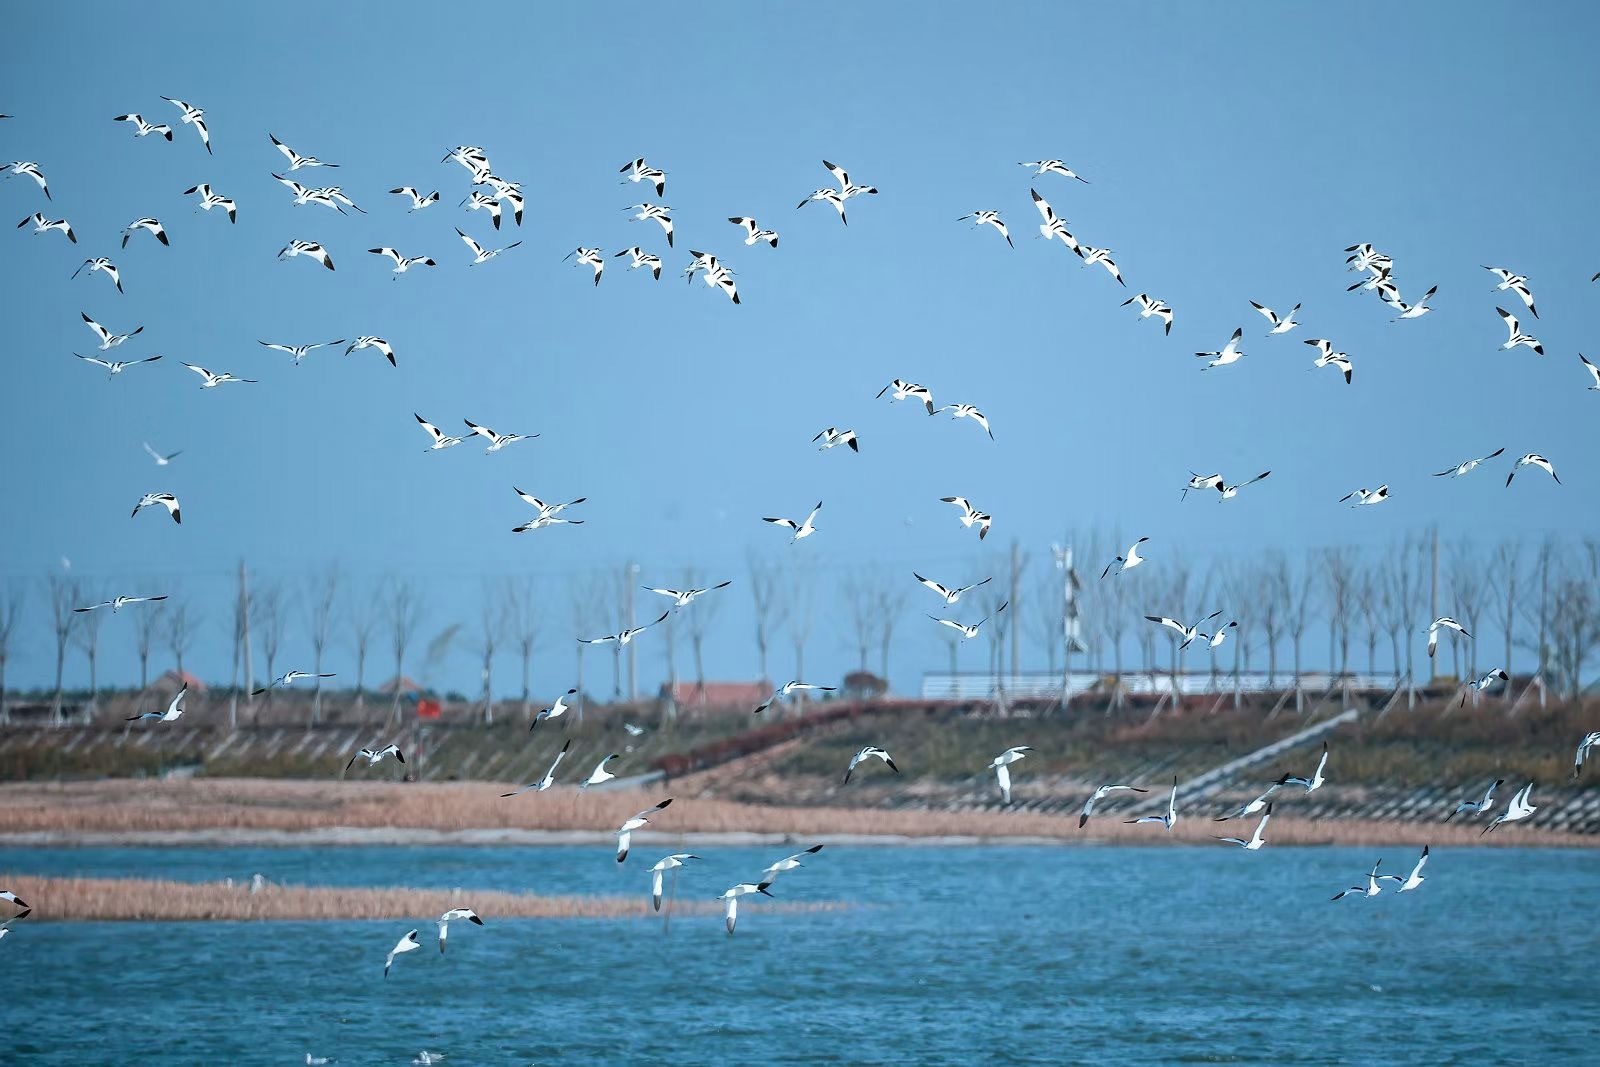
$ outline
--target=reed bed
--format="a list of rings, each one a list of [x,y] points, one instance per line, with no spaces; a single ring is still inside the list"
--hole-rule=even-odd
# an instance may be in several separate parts
[[[0,874],[0,883],[30,902],[34,911],[26,921],[112,921],[401,920],[427,922],[453,907],[471,907],[488,923],[507,918],[643,918],[656,916],[644,892],[635,897],[579,896],[545,896],[494,891],[286,886],[268,884],[253,894],[247,884],[215,882],[196,883],[155,880],[32,877]],[[675,900],[674,914],[707,915],[721,913],[721,905],[713,900]],[[828,911],[843,907],[833,902],[763,902],[770,911]]]
[[[258,831],[302,832],[375,829],[453,833],[477,830],[610,833],[627,817],[675,793],[671,784],[658,789],[586,792],[564,787],[508,799],[497,796],[505,788],[487,783],[383,783],[197,779],[174,781],[106,781],[56,784],[22,783],[0,785],[0,834],[38,833],[57,843],[88,836],[136,839],[145,834],[240,834],[241,840]],[[1122,823],[1123,814],[1109,812],[1080,831],[1075,815],[1017,811],[947,811],[873,807],[889,799],[888,787],[867,785],[852,797],[860,807],[781,807],[678,794],[676,804],[651,819],[655,834],[772,834],[790,837],[1029,838],[1143,844],[1212,843],[1211,836],[1253,826],[1253,819],[1222,823],[1187,812],[1173,832]],[[1280,810],[1269,827],[1268,840],[1278,844],[1405,844],[1593,847],[1596,837],[1513,825],[1483,837],[1482,822],[1446,824],[1353,819],[1305,820]]]

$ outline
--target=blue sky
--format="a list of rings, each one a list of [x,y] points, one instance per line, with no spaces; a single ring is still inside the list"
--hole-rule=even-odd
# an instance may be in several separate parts
[[[285,579],[337,562],[361,586],[403,574],[425,590],[425,635],[474,618],[483,578],[535,574],[552,602],[537,668],[546,689],[566,688],[575,627],[567,584],[635,559],[649,583],[674,584],[688,567],[735,580],[707,644],[710,675],[753,677],[745,557],[801,558],[820,614],[807,671],[833,680],[854,658],[838,605],[842,575],[905,581],[893,666],[901,688],[948,659],[910,570],[961,583],[1003,571],[1014,538],[1043,582],[1050,544],[1070,528],[1152,536],[1136,608],[1158,614],[1162,556],[1205,566],[1275,546],[1377,549],[1430,524],[1478,544],[1596,531],[1593,396],[1579,363],[1596,272],[1593,138],[1578,136],[1600,84],[1586,49],[1597,19],[1586,6],[1408,5],[1396,12],[1328,5],[1015,5],[993,10],[932,3],[906,21],[885,4],[824,16],[797,6],[705,3],[672,9],[588,4],[496,12],[491,25],[415,4],[326,9],[311,24],[271,7],[197,20],[180,5],[18,10],[19,40],[70,40],[70,47],[16,49],[0,104],[0,157],[39,161],[51,180],[52,204],[24,177],[0,182],[7,220],[39,210],[71,220],[81,244],[9,229],[2,234],[6,420],[14,448],[0,480],[16,510],[0,535],[6,581],[35,581],[66,556],[84,579],[133,591],[179,587],[216,630],[190,657],[202,675],[227,676],[226,584],[238,559]],[[1407,299],[1437,283],[1434,314],[1398,325],[1370,293],[1346,294],[1343,247],[1364,240],[1388,252]],[[440,156],[473,143],[530,196],[520,232],[458,209],[469,175]],[[368,215],[292,207],[268,133],[342,167],[300,174],[344,186]],[[1522,310],[1479,265],[1505,265],[1531,276],[1547,357],[1502,352],[1498,306]],[[678,248],[622,210],[644,193],[615,172],[640,154],[667,171]],[[1129,288],[1033,235],[1032,184],[1085,242],[1112,248]],[[466,419],[541,437],[489,457],[471,445],[428,456],[413,411],[450,430]],[[996,434],[872,397],[896,375],[984,409]],[[117,330],[146,326],[117,356],[165,355],[112,381],[70,356],[94,350],[80,310]],[[109,120],[127,110],[177,125],[165,93],[206,108],[215,157],[184,127],[171,145]],[[312,342],[381,333],[401,362],[319,351],[297,368],[256,341]],[[610,259],[601,286],[563,256],[581,243],[613,253],[636,242],[667,259],[661,283]],[[512,484],[545,497],[587,496],[584,526],[510,535],[528,515]],[[737,270],[743,306],[675,279],[691,247],[714,251]],[[851,202],[848,229],[826,205],[793,206],[828,180],[823,157],[883,191]],[[37,588],[11,669],[13,682],[43,682],[50,660]],[[1190,468],[1240,478],[1271,468],[1274,476],[1227,505],[1177,494]],[[1310,336],[1330,337],[1356,360],[1355,385],[1307,370]],[[820,534],[791,550],[761,515],[801,515],[821,497]],[[937,499],[964,493],[998,518],[981,546]],[[1249,302],[1304,305],[1302,331],[1269,340]],[[106,677],[131,673],[131,634],[118,618],[103,630]],[[383,243],[441,263],[395,280],[366,249]],[[725,216],[751,214],[783,235],[779,249],[745,248]],[[1527,474],[1505,489],[1506,460],[1528,451],[1551,457],[1566,484]],[[1172,337],[1119,302],[1142,290],[1177,308]],[[237,227],[179,194],[202,180],[239,202]],[[471,270],[454,230],[523,245]],[[1219,347],[1242,324],[1246,359],[1204,374],[1192,352]],[[863,453],[815,452],[809,438],[826,425],[855,427]],[[186,521],[126,512],[144,491],[178,493]],[[293,237],[324,242],[339,269],[273,257]],[[179,359],[262,380],[203,393]],[[102,253],[122,267],[126,296],[100,276],[67,280],[83,257]],[[1507,457],[1459,483],[1429,473],[1504,445]],[[464,642],[433,681],[471,691],[477,671]],[[1019,246],[954,220],[980,207],[1000,210]],[[1017,160],[1063,157],[1091,184],[1028,175]],[[118,237],[141,214],[163,219],[173,247]],[[413,215],[387,188],[439,189],[443,203]],[[1386,481],[1393,500],[1351,512],[1337,498]],[[158,470],[141,451],[143,440],[185,456]],[[660,677],[660,648],[645,649],[640,678]],[[304,658],[296,626],[285,659]]]

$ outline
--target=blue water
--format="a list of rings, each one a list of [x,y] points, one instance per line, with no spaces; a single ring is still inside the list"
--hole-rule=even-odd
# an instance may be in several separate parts
[[[751,905],[730,939],[717,915],[676,917],[668,934],[652,920],[499,920],[453,933],[447,958],[434,951],[426,914],[411,922],[237,923],[19,923],[0,947],[6,983],[0,1063],[298,1064],[308,1050],[340,1064],[408,1064],[421,1048],[448,1053],[447,1065],[657,1064],[1328,1063],[1593,1063],[1599,1061],[1600,925],[1593,921],[1600,857],[1591,851],[1435,850],[1420,892],[1330,903],[1334,890],[1358,883],[1375,858],[1404,874],[1412,849],[1270,848],[1258,854],[1198,848],[829,848],[773,887],[785,900],[853,902],[848,911],[783,914]],[[0,872],[245,880],[257,871],[278,882],[513,889],[545,892],[648,893],[647,866],[668,849],[641,847],[620,872],[607,846],[568,848],[144,849],[4,850]],[[679,894],[708,899],[786,850],[704,848],[705,862],[682,875]],[[401,958],[385,982],[382,957],[410,925],[422,926],[426,949]]]

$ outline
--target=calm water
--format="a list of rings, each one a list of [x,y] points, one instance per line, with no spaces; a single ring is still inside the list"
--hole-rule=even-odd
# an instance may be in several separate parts
[[[1224,849],[1027,848],[911,849],[832,846],[773,887],[784,899],[853,901],[850,911],[792,915],[742,908],[738,934],[726,937],[719,916],[678,917],[665,937],[658,921],[498,920],[454,933],[448,958],[434,952],[430,925],[402,922],[126,924],[20,924],[0,946],[5,985],[1,1063],[298,1064],[308,1050],[344,1065],[409,1063],[420,1048],[448,1053],[447,1065],[647,1064],[1334,1063],[1593,1063],[1600,1059],[1600,923],[1595,922],[1600,855],[1592,852],[1435,850],[1423,889],[1405,896],[1328,902],[1334,890],[1357,882],[1378,855],[1398,874],[1410,867],[1412,849],[1273,849],[1250,855]],[[648,893],[647,865],[670,849],[640,846],[621,872],[607,847],[522,849],[4,850],[0,872],[245,879],[257,871],[278,882]],[[702,848],[707,861],[681,876],[679,894],[708,898],[776,858],[775,850]],[[422,926],[425,950],[400,958],[387,982],[380,975],[387,949],[412,925]]]

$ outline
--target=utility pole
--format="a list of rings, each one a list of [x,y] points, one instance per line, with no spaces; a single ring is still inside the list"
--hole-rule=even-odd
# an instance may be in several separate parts
[[[1008,610],[1012,611],[1012,621],[1008,628],[1010,637],[1010,675],[1015,679],[1020,673],[1019,644],[1018,638],[1021,627],[1017,622],[1020,594],[1020,581],[1023,562],[1019,544],[1014,537],[1011,549],[1011,571]]]
[[[626,573],[625,611],[626,617],[625,627],[630,628],[636,627],[635,610],[635,589],[638,583],[639,566],[631,561],[627,564]],[[628,647],[628,698],[630,703],[637,701],[637,664],[635,647],[631,641]]]
[[[253,704],[254,683],[252,649],[250,637],[250,618],[247,573],[244,561],[241,558],[239,566],[239,622],[241,630],[245,680],[244,690],[247,702]]]
[[[1052,549],[1056,567],[1062,572],[1062,637],[1064,654],[1063,665],[1061,710],[1065,713],[1070,702],[1070,685],[1071,679],[1070,658],[1073,652],[1084,650],[1079,641],[1080,626],[1076,594],[1080,582],[1073,566],[1073,555],[1071,546],[1052,545]]]
[[[1430,621],[1439,618],[1438,607],[1438,585],[1439,541],[1437,524],[1432,528],[1431,551],[1430,613]],[[1430,671],[1430,682],[1437,679],[1437,660],[1430,657],[1429,663]]]

